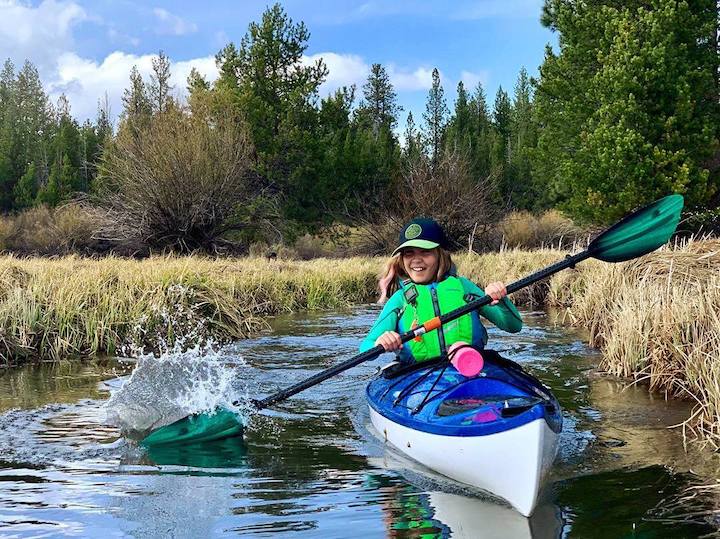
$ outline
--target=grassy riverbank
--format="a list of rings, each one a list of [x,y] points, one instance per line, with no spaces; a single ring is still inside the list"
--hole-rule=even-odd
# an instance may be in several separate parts
[[[684,426],[710,442],[716,448],[720,448],[720,240],[689,242],[671,249],[667,248],[633,261],[615,265],[591,261],[582,265],[578,271],[558,275],[552,282],[546,303],[566,308],[568,322],[590,329],[590,344],[603,350],[603,358],[600,368],[612,374],[646,383],[652,391],[694,400],[696,404],[692,417]]]
[[[158,342],[171,343],[179,338],[228,340],[242,338],[266,326],[265,317],[282,312],[340,307],[376,299],[376,275],[383,260],[370,258],[324,259],[309,261],[267,260],[263,258],[213,259],[198,257],[158,257],[140,261],[115,258],[95,260],[72,257],[53,259],[23,259],[0,257],[0,361],[7,366],[29,361],[125,353],[128,347],[155,348]],[[601,348],[605,356],[600,367],[609,373],[647,383],[651,390],[696,400],[697,406],[688,427],[720,447],[720,240],[694,242],[663,250],[634,261],[613,265],[591,260],[514,295],[515,302],[522,305],[549,305],[565,308],[567,322],[589,328],[591,344]],[[460,272],[482,285],[490,280],[513,281],[565,256],[564,251],[544,249],[531,251],[508,250],[486,255],[460,254],[455,257]]]
[[[305,262],[287,262],[257,258],[218,260],[196,257],[159,257],[140,261],[114,258],[95,260],[70,257],[55,259],[21,259],[3,256],[0,260],[0,358],[7,365],[33,360],[53,360],[70,356],[86,356],[121,353],[124,346],[154,347],[159,342],[171,343],[182,336],[201,340],[210,337],[220,340],[243,338],[266,325],[265,316],[297,310],[335,308],[370,299],[375,283],[377,263],[371,259],[321,260]]]

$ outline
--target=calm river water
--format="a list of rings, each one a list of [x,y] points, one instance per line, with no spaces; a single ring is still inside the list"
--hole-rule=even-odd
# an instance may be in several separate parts
[[[460,485],[439,480],[384,446],[367,430],[368,418],[363,392],[366,381],[388,357],[356,368],[308,390],[253,419],[244,439],[228,440],[197,449],[185,448],[144,453],[106,422],[108,396],[124,383],[134,364],[108,360],[87,364],[69,363],[0,373],[0,537],[281,537],[470,537],[474,538],[589,537],[701,537],[718,529],[699,517],[695,523],[683,520],[690,507],[678,499],[687,487],[718,474],[718,457],[693,446],[685,453],[681,430],[667,428],[688,416],[688,405],[649,396],[643,388],[630,388],[592,373],[598,355],[583,345],[579,332],[554,326],[544,312],[524,312],[527,327],[517,336],[490,330],[492,346],[522,364],[552,388],[564,408],[565,420],[558,460],[542,504],[530,520],[504,506],[469,495]],[[265,396],[352,355],[377,313],[373,306],[339,312],[278,317],[273,322],[273,332],[223,348],[212,360],[234,362],[243,357],[237,391],[252,397]],[[173,383],[171,376],[161,377],[152,383]]]

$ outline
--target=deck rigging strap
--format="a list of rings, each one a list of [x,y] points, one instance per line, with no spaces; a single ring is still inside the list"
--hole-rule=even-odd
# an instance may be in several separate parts
[[[432,394],[437,384],[442,377],[450,363],[448,359],[441,357],[436,359],[408,365],[403,365],[383,371],[382,376],[388,379],[397,378],[397,381],[386,388],[381,397],[383,399],[395,387],[404,380],[404,376],[419,370],[427,369],[427,371],[419,376],[404,388],[400,392],[393,400],[393,406],[399,405],[402,400],[409,395],[432,374],[439,369],[438,375],[430,387],[426,392],[421,402],[410,411],[412,415],[419,413],[427,404],[439,398],[463,384],[467,380],[460,381]],[[483,375],[483,379],[500,381],[514,385],[520,389],[530,389],[547,404],[553,404],[553,397],[534,383],[535,379],[517,363],[502,356],[494,350],[483,350],[489,362],[505,368],[504,370],[514,382],[499,377]]]

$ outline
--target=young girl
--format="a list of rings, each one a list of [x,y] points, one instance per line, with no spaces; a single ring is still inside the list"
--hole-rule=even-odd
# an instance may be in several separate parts
[[[447,357],[450,346],[457,342],[466,342],[479,349],[484,348],[487,338],[487,333],[479,318],[479,313],[501,329],[510,332],[518,332],[522,327],[522,319],[516,308],[506,297],[505,285],[501,282],[491,282],[484,291],[466,278],[457,276],[450,255],[446,250],[447,242],[442,228],[432,219],[418,218],[407,224],[401,232],[398,246],[392,254],[384,275],[380,280],[381,302],[392,294],[367,336],[361,344],[360,351],[365,351],[379,344],[387,351],[398,351],[401,360],[405,362],[424,361],[440,357]],[[449,312],[487,294],[493,298],[492,304],[461,317],[404,344],[400,341],[400,335],[436,316]]]

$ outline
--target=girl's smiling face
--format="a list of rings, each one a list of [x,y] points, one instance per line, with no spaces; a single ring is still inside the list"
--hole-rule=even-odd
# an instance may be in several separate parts
[[[405,270],[411,280],[417,284],[426,284],[431,282],[436,279],[439,263],[439,255],[437,249],[425,249],[414,247],[410,247],[402,250],[401,255]]]

